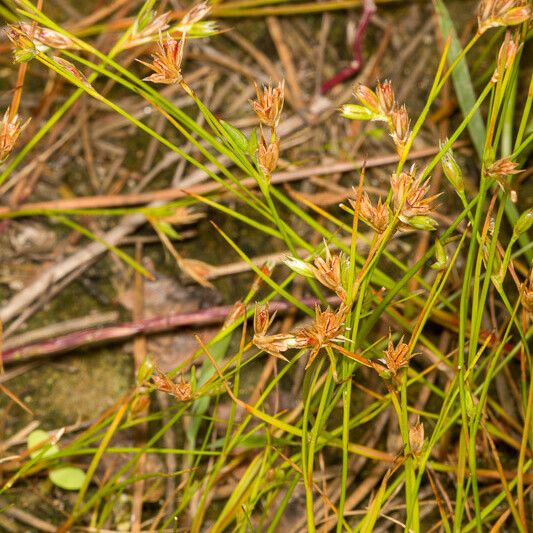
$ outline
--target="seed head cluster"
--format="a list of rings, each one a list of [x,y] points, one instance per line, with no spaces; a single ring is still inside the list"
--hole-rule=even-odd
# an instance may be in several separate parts
[[[481,34],[493,27],[510,26],[518,25],[531,19],[531,4],[526,0],[481,0],[478,7],[478,32]]]
[[[343,115],[352,119],[377,121],[386,123],[399,155],[402,154],[411,136],[410,125],[410,119],[405,105],[397,103],[393,89],[390,80],[377,84],[375,92],[365,85],[360,84],[355,86],[354,91],[354,95],[361,104],[348,104],[343,107]]]
[[[184,38],[179,42],[173,39],[168,33],[165,38],[161,36],[157,45],[157,49],[152,55],[152,62],[149,63],[139,60],[138,61],[155,72],[149,76],[144,78],[144,80],[162,84],[176,84],[183,80],[182,76],[181,67],[183,58],[184,42]]]
[[[24,124],[18,117],[18,115],[12,116],[8,107],[0,123],[0,162],[4,161],[12,151],[20,135],[29,122],[29,118]]]
[[[256,94],[256,99],[249,102],[259,121],[260,125],[260,135],[257,154],[258,166],[268,180],[277,167],[280,149],[280,140],[277,134],[277,127],[278,127],[284,103],[284,81],[275,86],[271,84],[260,89],[256,82],[254,83]],[[270,135],[265,134],[264,127],[270,128]]]

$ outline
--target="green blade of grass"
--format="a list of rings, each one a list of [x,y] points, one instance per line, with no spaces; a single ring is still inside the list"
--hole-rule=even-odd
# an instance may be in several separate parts
[[[462,112],[465,117],[474,106],[476,101],[476,97],[471,78],[466,58],[462,58],[452,73],[452,79],[458,102]],[[462,47],[448,10],[442,0],[436,0],[435,7],[440,29],[444,37],[451,37],[449,52],[449,58],[452,63],[462,52]],[[486,129],[480,112],[478,109],[470,120],[467,127],[477,154],[480,159],[483,153]]]

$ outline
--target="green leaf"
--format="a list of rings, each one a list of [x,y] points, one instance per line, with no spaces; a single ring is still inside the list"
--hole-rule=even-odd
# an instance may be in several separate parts
[[[254,156],[256,153],[258,149],[258,145],[257,128],[254,128],[251,133],[247,143],[247,147],[246,151],[250,156]]]
[[[476,101],[476,95],[473,86],[468,66],[464,57],[457,65],[452,74],[452,78],[459,105],[465,117],[474,106]],[[436,13],[439,21],[439,25],[444,38],[449,36],[451,40],[449,51],[449,63],[453,62],[460,54],[462,50],[453,22],[447,9],[442,0],[436,0]],[[479,110],[477,110],[467,126],[478,157],[481,159],[483,153],[486,131],[485,125]]]
[[[41,444],[47,442],[43,446],[30,453],[30,457],[33,458],[39,457],[43,458],[55,455],[59,452],[59,448],[54,444],[50,444],[50,437],[49,433],[41,429],[37,429],[32,432],[28,435],[27,442],[27,448],[30,449],[34,448]]]
[[[80,489],[84,482],[86,474],[83,470],[77,467],[67,466],[61,466],[49,472],[49,478],[53,484],[63,489],[76,491]]]
[[[248,146],[248,140],[245,134],[239,129],[233,126],[227,122],[221,120],[220,122],[228,136],[237,146],[242,152],[246,153]]]

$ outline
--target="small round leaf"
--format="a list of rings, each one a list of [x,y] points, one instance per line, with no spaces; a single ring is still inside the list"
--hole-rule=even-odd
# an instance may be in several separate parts
[[[31,452],[30,456],[33,458],[39,456],[42,458],[48,457],[54,455],[59,452],[59,448],[55,444],[49,445],[50,439],[49,433],[41,429],[37,429],[32,432],[28,435],[27,442],[27,448],[30,449],[37,447],[38,445],[46,442],[48,444],[43,444],[43,446]]]
[[[53,484],[65,490],[79,490],[83,484],[85,479],[85,472],[81,469],[77,467],[67,466],[61,466],[49,472],[49,477]]]

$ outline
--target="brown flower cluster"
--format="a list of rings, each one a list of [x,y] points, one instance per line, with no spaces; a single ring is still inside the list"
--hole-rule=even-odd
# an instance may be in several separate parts
[[[311,365],[316,358],[321,348],[325,347],[331,343],[338,342],[345,340],[342,334],[347,313],[347,309],[342,303],[336,311],[329,308],[322,310],[318,304],[315,307],[315,320],[310,327],[300,329],[295,334],[297,341],[301,347],[308,347],[312,349],[306,367],[307,368]]]
[[[178,383],[173,382],[169,377],[158,369],[156,369],[157,374],[152,375],[152,382],[157,390],[171,395],[175,397],[177,401],[190,401],[193,397],[192,385],[184,380],[183,376],[181,377],[181,381]]]
[[[478,30],[480,35],[492,27],[509,26],[518,25],[531,19],[531,4],[526,0],[481,0],[478,7]]]
[[[409,445],[411,453],[416,457],[420,456],[424,446],[425,439],[425,435],[424,426],[419,417],[415,423],[409,425]]]
[[[403,336],[395,347],[392,340],[392,334],[389,333],[389,340],[388,345],[384,353],[384,360],[389,371],[392,375],[396,375],[400,369],[408,366],[409,360],[409,346],[403,342]]]
[[[353,119],[362,120],[369,120],[386,122],[388,126],[390,134],[395,144],[397,152],[401,155],[410,138],[410,119],[405,105],[401,105],[396,102],[395,95],[390,80],[377,84],[375,92],[368,87],[361,84],[357,85],[354,89],[354,95],[359,101],[361,105],[348,104],[343,107],[343,116]]]
[[[345,278],[347,274],[349,263],[341,254],[332,254],[326,243],[325,248],[325,257],[318,256],[314,259],[313,264],[308,263],[297,258],[288,257],[283,261],[290,269],[306,277],[310,277],[314,278],[326,287],[335,292],[342,302],[346,302],[346,297]]]
[[[256,93],[256,99],[251,101],[251,107],[258,117],[260,124],[260,136],[258,148],[258,165],[268,179],[276,169],[279,157],[280,141],[276,131],[279,124],[281,114],[284,102],[284,82],[281,82],[275,87],[271,84],[260,89],[258,85],[254,82]],[[268,141],[263,130],[263,126],[270,128],[270,137]]]
[[[275,312],[270,318],[269,306],[267,304],[263,306],[256,305],[254,316],[254,333],[253,342],[257,348],[283,360],[288,361],[286,357],[281,354],[292,348],[300,348],[295,336],[291,334],[268,334],[268,331],[275,317]]]
[[[395,211],[399,213],[399,219],[403,225],[423,230],[433,230],[437,225],[436,221],[432,218],[431,213],[434,208],[434,202],[439,195],[427,197],[430,187],[430,180],[422,181],[422,176],[416,177],[416,168],[414,165],[409,172],[402,172],[398,175],[394,173],[391,177],[392,204]]]
[[[416,354],[410,354],[409,346],[403,342],[403,336],[395,346],[392,339],[392,334],[389,332],[389,339],[387,347],[383,353],[384,358],[379,360],[382,362],[373,362],[373,367],[383,379],[389,380],[395,378],[402,369],[408,367],[410,359]]]
[[[160,36],[156,52],[152,54],[152,62],[149,63],[139,60],[138,61],[155,72],[143,80],[164,84],[174,84],[179,83],[182,79],[181,67],[183,56],[185,37],[179,42],[174,39],[167,33],[166,37]]]
[[[205,1],[193,7],[185,14],[179,26],[180,40],[174,39],[170,33],[163,36],[162,31],[168,29],[171,15],[170,11],[154,18],[153,13],[148,13],[144,19],[136,21],[129,41],[123,47],[128,48],[151,40],[155,34],[159,34],[159,38],[156,51],[152,54],[152,63],[137,60],[155,72],[144,79],[155,83],[166,84],[177,84],[183,80],[181,69],[183,58],[185,39],[188,31],[190,31],[193,25],[198,22],[210,12],[210,8]]]
[[[342,335],[347,308],[343,304],[335,311],[329,308],[322,310],[318,304],[315,308],[315,319],[311,326],[297,330],[291,333],[283,334],[268,334],[268,330],[275,316],[270,317],[268,305],[256,306],[254,317],[254,333],[253,342],[256,347],[276,357],[288,361],[283,353],[290,349],[299,349],[308,348],[312,349],[306,368],[310,366],[322,348],[330,344],[344,339]]]
[[[21,133],[30,121],[30,118],[23,124],[17,115],[11,117],[10,108],[8,108],[0,122],[0,162],[4,161],[12,151]]]
[[[383,203],[380,197],[376,206],[373,205],[367,193],[363,192],[359,208],[359,214],[362,219],[378,233],[383,233],[385,230],[389,223],[389,209],[387,205]],[[355,210],[357,203],[355,199],[349,199],[350,203]]]
[[[523,172],[523,170],[518,170],[519,164],[515,162],[509,157],[506,157],[501,159],[494,162],[485,169],[485,174],[489,177],[500,180],[508,176],[517,174]]]

